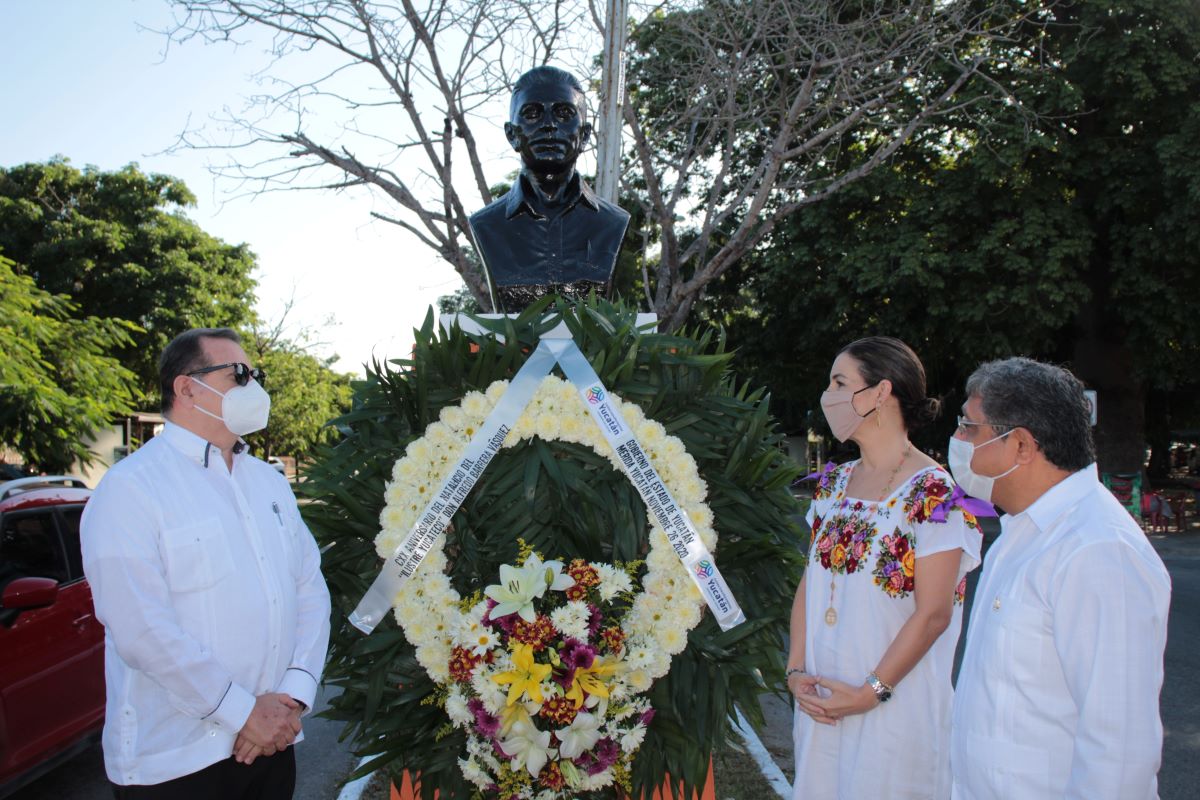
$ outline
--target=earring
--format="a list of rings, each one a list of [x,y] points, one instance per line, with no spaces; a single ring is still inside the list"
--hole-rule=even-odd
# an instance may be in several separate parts
[[[881,416],[880,410],[882,405],[877,404],[876,409],[876,415],[877,427],[880,428],[882,427]]]

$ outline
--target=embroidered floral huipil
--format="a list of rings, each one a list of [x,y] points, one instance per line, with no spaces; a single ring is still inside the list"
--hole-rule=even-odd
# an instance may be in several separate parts
[[[821,725],[797,709],[794,725],[796,776],[793,797],[797,800],[877,800],[949,798],[949,732],[952,697],[951,670],[960,631],[965,574],[979,565],[982,536],[975,518],[958,506],[951,477],[940,467],[923,468],[881,502],[849,497],[846,488],[857,462],[850,462],[827,473],[820,481],[807,517],[812,533],[806,577],[806,622],[805,667],[808,672],[858,686],[873,671],[915,608],[915,562],[922,557],[954,549],[962,550],[951,624],[909,674],[896,687],[892,698],[865,714],[848,716],[835,726]],[[836,624],[826,624],[832,578]]]

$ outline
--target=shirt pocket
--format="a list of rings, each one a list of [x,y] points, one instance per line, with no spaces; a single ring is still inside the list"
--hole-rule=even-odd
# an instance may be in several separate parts
[[[1002,600],[1001,608],[996,613],[1001,650],[999,654],[1000,662],[1019,687],[1027,682],[1039,683],[1043,678],[1042,672],[1050,662],[1045,651],[1052,641],[1049,635],[1050,619],[1048,611],[1042,606],[1010,599]]]
[[[278,538],[279,545],[283,553],[288,572],[293,578],[298,578],[302,567],[303,556],[300,538],[294,525],[288,523],[286,506],[278,501],[272,501],[271,525]]]
[[[233,558],[218,522],[215,518],[207,518],[189,524],[166,529],[163,536],[168,586],[175,592],[193,592],[211,587],[233,572]]]

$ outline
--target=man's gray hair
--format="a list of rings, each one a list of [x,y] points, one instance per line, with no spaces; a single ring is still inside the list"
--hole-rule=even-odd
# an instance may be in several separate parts
[[[1009,427],[1023,427],[1031,433],[1049,462],[1060,469],[1076,471],[1096,461],[1090,421],[1090,406],[1084,394],[1084,386],[1072,373],[1061,367],[1020,357],[983,363],[969,378],[966,385],[967,396],[979,396],[986,421],[1002,432]]]

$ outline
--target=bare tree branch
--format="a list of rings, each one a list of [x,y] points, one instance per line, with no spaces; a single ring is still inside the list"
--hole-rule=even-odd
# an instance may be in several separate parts
[[[634,55],[624,113],[633,143],[626,174],[627,190],[640,199],[663,244],[657,269],[654,309],[668,330],[681,325],[705,287],[765,239],[785,217],[838,191],[885,163],[907,140],[945,115],[960,112],[972,104],[1012,102],[984,72],[995,59],[1009,57],[1011,38],[1019,27],[1037,24],[1048,7],[1040,4],[883,2],[848,4],[810,0],[710,0],[683,8],[672,6],[641,24],[633,37]],[[978,77],[969,99],[962,90]]]
[[[367,186],[383,193],[404,211],[399,215],[375,215],[402,227],[453,265],[485,309],[490,307],[486,286],[473,253],[467,215],[493,199],[484,165],[488,157],[475,138],[488,104],[506,95],[514,77],[536,63],[568,57],[573,68],[585,60],[565,39],[591,28],[587,8],[567,3],[527,4],[504,0],[392,0],[373,2],[363,0],[174,0],[174,25],[165,32],[171,45],[195,38],[210,43],[266,42],[271,61],[260,74],[276,91],[248,98],[247,107],[214,120],[208,129],[184,131],[177,146],[227,151],[230,161],[214,170],[234,185],[258,192],[282,189]],[[269,76],[285,63],[316,66],[312,79],[285,83]],[[280,167],[280,156],[246,158],[284,145],[291,166]]]
[[[646,296],[667,330],[681,325],[706,286],[764,240],[785,217],[844,188],[885,163],[904,143],[943,117],[1014,102],[988,69],[1019,59],[1038,67],[1042,54],[1011,47],[1019,29],[1050,20],[1054,2],[881,0],[852,4],[822,0],[634,0],[623,119],[629,133],[624,175],[625,199],[644,206],[643,243],[658,242],[657,258],[641,253]],[[231,160],[217,172],[248,191],[364,187],[380,192],[398,206],[398,214],[376,213],[452,264],[485,310],[491,303],[471,242],[467,215],[493,199],[486,168],[498,146],[481,147],[477,134],[484,124],[489,142],[514,78],[533,65],[553,62],[583,77],[595,78],[603,22],[597,0],[424,0],[172,0],[176,23],[167,33],[171,45],[194,39],[240,45],[267,36],[271,62],[261,73],[276,91],[249,98],[246,107],[215,122],[223,135],[185,130],[178,146],[226,150]],[[311,65],[313,78],[285,83],[269,77],[285,63]]]

